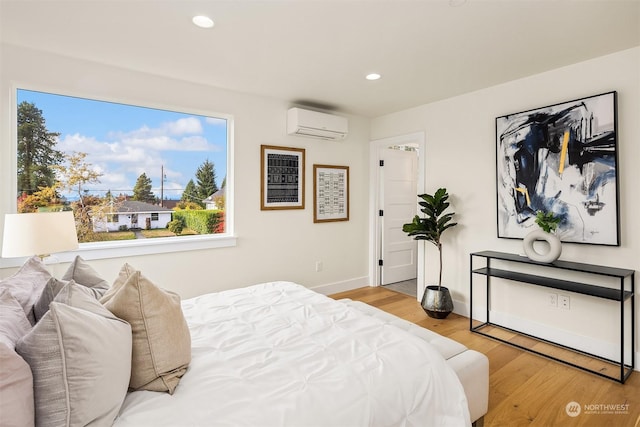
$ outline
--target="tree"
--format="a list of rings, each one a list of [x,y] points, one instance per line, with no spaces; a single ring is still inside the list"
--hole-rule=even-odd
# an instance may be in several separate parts
[[[205,199],[210,196],[218,190],[216,182],[215,169],[214,164],[207,159],[198,168],[196,172],[197,190],[198,202],[201,203]]]
[[[192,178],[187,184],[182,194],[181,201],[186,202],[198,203],[198,198],[196,186]]]
[[[80,203],[82,203],[83,196],[88,190],[84,188],[86,184],[91,184],[100,183],[99,179],[102,175],[93,168],[91,163],[86,162],[87,153],[81,152],[73,152],[63,155],[66,164],[53,166],[57,172],[61,186],[68,191],[77,193]]]
[[[24,101],[18,105],[17,132],[18,141],[17,154],[17,174],[18,194],[32,194],[40,188],[53,187],[56,178],[53,166],[61,163],[63,159],[63,153],[55,149],[60,133],[48,131],[42,112],[35,104]]]
[[[181,234],[185,227],[185,220],[182,218],[177,218],[167,223],[167,228],[172,232],[177,235]]]
[[[145,173],[142,173],[137,179],[136,183],[133,189],[133,195],[132,200],[134,200],[149,203],[156,203],[156,198],[151,190],[152,186],[152,182],[150,178],[147,177]]]
[[[65,164],[54,166],[58,174],[60,184],[65,189],[71,192],[76,192],[78,196],[78,200],[72,204],[75,220],[76,218],[76,229],[79,242],[93,241],[93,226],[91,218],[92,207],[100,204],[101,200],[95,196],[89,195],[85,186],[88,184],[100,183],[99,177],[103,175],[96,171],[90,163],[86,162],[87,153],[81,152],[73,152],[64,156]]]
[[[41,208],[59,206],[61,204],[60,197],[57,191],[58,183],[57,183],[52,187],[42,187],[37,191],[30,195],[23,193],[18,199],[18,205],[17,209],[19,213],[37,212]]]

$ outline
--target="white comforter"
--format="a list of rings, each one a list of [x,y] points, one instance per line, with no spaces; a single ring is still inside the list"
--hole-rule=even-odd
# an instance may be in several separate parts
[[[421,339],[329,298],[290,282],[274,282],[218,293],[209,294],[183,301],[183,310],[192,334],[192,361],[174,394],[141,391],[128,394],[114,425],[120,427],[165,426],[180,427],[195,426],[320,426],[324,427],[369,426],[470,426],[467,401],[458,378],[439,353]]]

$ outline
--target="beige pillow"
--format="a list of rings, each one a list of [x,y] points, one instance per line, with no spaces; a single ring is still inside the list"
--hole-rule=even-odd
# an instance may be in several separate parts
[[[0,281],[0,290],[4,289],[8,289],[21,305],[27,317],[32,325],[36,323],[32,310],[33,305],[35,304],[48,280],[52,277],[39,257],[35,256],[28,259],[18,272],[8,278]]]
[[[8,290],[1,290],[0,295],[0,427],[28,427],[34,425],[34,402],[32,373],[29,366],[22,357],[15,352],[15,343],[30,331],[31,325],[27,318],[21,305],[11,294]]]
[[[191,361],[191,340],[190,333],[181,308],[180,298],[177,294],[161,289],[126,263],[122,268],[116,281],[100,301],[115,315],[131,324],[133,341],[131,377],[129,387],[134,390],[166,391],[172,394]]]
[[[76,256],[74,260],[65,273],[62,278],[63,281],[68,281],[73,280],[75,283],[80,284],[90,289],[96,299],[100,299],[109,288],[109,283],[98,275],[98,273],[83,259],[79,256]]]
[[[118,413],[126,394],[130,375],[131,359],[131,327],[124,321],[117,318],[78,285],[69,283],[61,290],[50,305],[49,310],[27,335],[17,342],[16,350],[29,363],[33,376],[36,426],[111,426]]]

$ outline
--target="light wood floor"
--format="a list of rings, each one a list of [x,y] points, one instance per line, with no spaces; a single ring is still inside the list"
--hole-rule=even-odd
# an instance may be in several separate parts
[[[469,331],[469,319],[452,313],[444,320],[428,318],[414,297],[380,287],[367,287],[332,295],[335,299],[348,298],[362,301],[455,340],[470,348],[483,353],[489,358],[490,371],[489,409],[485,419],[485,427],[545,426],[640,427],[640,372],[633,372],[624,385],[506,345]],[[581,413],[574,417],[567,416],[566,407],[571,402],[580,403]],[[623,414],[609,413],[604,405],[620,405]]]

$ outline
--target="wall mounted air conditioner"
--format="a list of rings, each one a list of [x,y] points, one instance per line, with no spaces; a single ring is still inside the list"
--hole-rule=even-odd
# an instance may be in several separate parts
[[[342,140],[348,135],[348,122],[347,118],[330,114],[297,108],[290,108],[287,114],[287,133],[289,134],[337,141]]]

